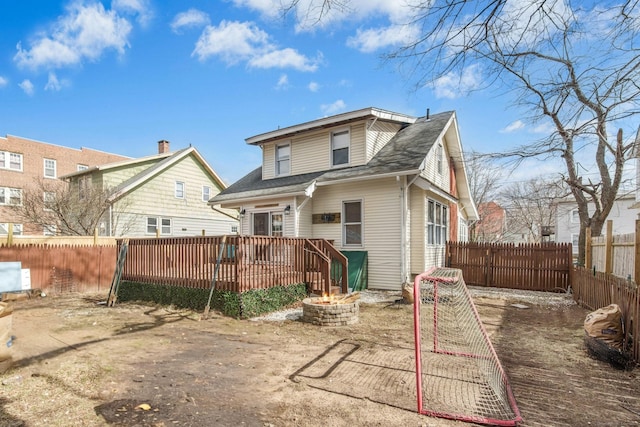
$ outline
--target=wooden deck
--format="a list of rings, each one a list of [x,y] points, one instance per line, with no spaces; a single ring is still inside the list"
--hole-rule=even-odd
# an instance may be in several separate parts
[[[155,283],[196,288],[209,288],[215,280],[215,288],[237,292],[301,283],[306,283],[313,293],[335,293],[336,287],[344,293],[348,292],[347,259],[326,240],[255,236],[229,236],[203,237],[199,236],[187,238],[134,239],[128,240],[128,252],[123,268],[122,279],[144,283]],[[125,244],[119,240],[119,245]]]

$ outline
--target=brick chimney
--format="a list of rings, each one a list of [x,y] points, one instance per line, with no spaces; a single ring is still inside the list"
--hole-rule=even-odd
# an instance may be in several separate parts
[[[158,141],[158,154],[168,153],[170,150],[170,145],[169,141],[165,140],[162,140]]]

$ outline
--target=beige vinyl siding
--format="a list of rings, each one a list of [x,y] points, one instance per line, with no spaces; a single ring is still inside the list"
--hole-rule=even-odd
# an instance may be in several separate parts
[[[302,208],[298,216],[298,235],[293,237],[310,238],[313,236],[312,223],[313,199],[310,199]],[[303,202],[304,198],[300,198],[297,202],[298,202],[298,206]]]
[[[184,158],[161,173],[137,187],[116,203],[115,210],[126,213],[130,218],[134,218],[136,234],[141,233],[146,235],[146,217],[151,216],[163,218],[172,218],[172,235],[200,235],[203,229],[208,233],[229,234],[231,230],[228,224],[235,223],[233,219],[213,210],[206,203],[202,202],[202,186],[207,185],[211,187],[211,196],[218,194],[220,190],[218,186],[208,175],[199,163],[192,156]],[[185,195],[184,199],[176,198],[174,193],[176,181],[185,182]],[[225,210],[233,214],[234,210]]]
[[[262,169],[263,179],[270,179],[275,177],[275,148],[276,144],[271,144],[263,146],[263,165]]]
[[[106,188],[111,188],[116,186],[156,164],[163,159],[156,159],[130,166],[124,166],[117,168],[109,169],[103,173],[103,182]]]
[[[450,160],[445,141],[440,140],[435,143],[429,152],[426,159],[425,170],[420,174],[425,178],[449,194],[450,191],[450,185],[449,166]],[[442,143],[442,168],[441,173],[438,173],[437,166],[437,149],[438,143]]]
[[[376,121],[371,128],[367,131],[366,136],[367,141],[366,144],[366,162],[370,161],[378,152],[383,147],[388,143],[399,130],[400,126],[390,123]]]
[[[400,190],[395,178],[371,180],[354,183],[319,187],[313,197],[313,214],[342,212],[342,201],[350,201],[361,200],[363,213],[363,247],[342,246],[342,224],[313,224],[313,237],[333,240],[336,246],[341,250],[363,250],[368,252],[369,268],[369,288],[374,289],[400,290],[402,283],[401,252],[401,211]]]
[[[291,147],[290,161],[291,175],[295,175],[331,169],[331,132],[348,129],[350,133],[350,166],[362,165],[366,163],[365,122],[349,126],[341,126],[310,133],[300,137],[291,139],[284,139],[263,145],[263,179],[270,179],[275,177],[275,146],[289,143]]]
[[[330,132],[324,131],[319,133],[318,132],[298,138],[292,139],[291,150],[291,174],[295,175],[330,169]]]
[[[363,165],[367,163],[366,154],[366,144],[365,123],[355,125],[351,126],[350,130],[351,134],[350,157],[350,166],[356,166]]]

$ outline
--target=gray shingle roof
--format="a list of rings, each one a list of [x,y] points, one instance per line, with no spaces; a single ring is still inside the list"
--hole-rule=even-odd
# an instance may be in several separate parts
[[[232,200],[303,192],[314,180],[319,183],[347,179],[371,177],[394,173],[415,173],[420,167],[435,142],[445,129],[454,112],[450,111],[432,115],[428,120],[424,117],[419,119],[414,123],[407,125],[402,129],[365,165],[322,171],[263,180],[261,167],[254,170],[211,199],[211,203],[218,203]]]

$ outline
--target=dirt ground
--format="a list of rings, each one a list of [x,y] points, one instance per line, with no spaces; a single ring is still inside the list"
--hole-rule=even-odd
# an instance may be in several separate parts
[[[464,426],[469,424],[416,414],[413,381],[382,385],[373,362],[354,371],[348,382],[333,375],[333,366],[320,367],[335,348],[346,346],[364,354],[376,353],[375,361],[385,357],[384,346],[409,346],[412,332],[412,306],[394,302],[401,296],[390,294],[380,302],[360,303],[360,318],[357,325],[327,328],[292,320],[235,320],[212,312],[208,320],[200,320],[200,313],[155,306],[123,303],[109,309],[103,304],[106,294],[71,295],[30,299],[13,303],[13,368],[0,376],[0,426],[264,426]],[[569,296],[544,294],[528,295],[478,292],[473,298],[507,374],[526,426],[636,426],[640,424],[640,385],[636,370],[622,371],[588,357],[583,344],[583,321],[588,312],[572,304]]]

